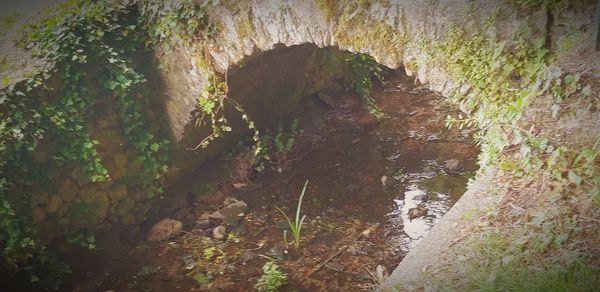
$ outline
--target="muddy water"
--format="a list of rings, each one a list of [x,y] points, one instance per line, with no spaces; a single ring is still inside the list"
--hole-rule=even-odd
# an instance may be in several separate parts
[[[387,116],[379,121],[369,114],[358,97],[349,95],[338,98],[336,107],[328,109],[316,104],[300,120],[301,133],[284,169],[268,168],[263,174],[257,175],[241,189],[230,187],[237,179],[231,179],[209,199],[204,200],[171,216],[185,219],[185,234],[169,242],[141,244],[120,259],[114,270],[107,272],[98,290],[133,291],[248,291],[261,275],[261,266],[271,258],[289,275],[283,290],[296,291],[351,291],[372,289],[377,282],[376,266],[380,265],[391,271],[410,248],[419,242],[435,222],[455,203],[465,190],[467,181],[477,168],[475,163],[478,150],[469,139],[471,131],[445,128],[444,121],[447,114],[455,113],[438,95],[413,85],[412,80],[405,76],[395,79],[376,91],[372,97]],[[227,228],[232,235],[228,240],[210,239],[211,231],[194,227],[193,221],[204,213],[214,211],[227,195],[244,201],[249,205],[241,221]],[[309,183],[302,207],[302,213],[309,216],[302,230],[302,241],[299,249],[284,245],[282,234],[286,226],[284,219],[274,206],[282,207],[292,217],[302,185],[307,179]],[[452,173],[444,166],[448,159],[458,159],[461,169]],[[415,218],[409,218],[409,210],[418,207],[427,213]],[[194,182],[193,176],[176,188],[184,190]],[[318,266],[330,258],[326,265]],[[307,277],[316,267],[320,268]]]

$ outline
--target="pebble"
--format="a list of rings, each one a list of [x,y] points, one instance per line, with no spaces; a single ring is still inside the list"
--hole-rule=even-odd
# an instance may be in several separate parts
[[[249,262],[254,260],[258,257],[257,254],[249,251],[241,251],[240,254],[240,258],[244,263]]]
[[[220,226],[215,227],[212,232],[213,238],[218,239],[220,240],[225,238],[226,234],[226,229],[224,226],[220,225]]]
[[[272,247],[264,254],[270,257],[273,257],[279,260],[283,260],[285,257],[285,252],[283,248],[276,246]]]

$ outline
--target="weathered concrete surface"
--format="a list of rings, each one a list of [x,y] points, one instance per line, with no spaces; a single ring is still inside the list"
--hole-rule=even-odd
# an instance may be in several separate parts
[[[483,175],[469,186],[468,190],[429,232],[423,240],[408,253],[394,271],[385,281],[380,289],[382,291],[410,291],[418,289],[427,288],[427,275],[435,272],[450,254],[449,249],[461,239],[462,233],[466,227],[484,216],[500,202],[502,196],[490,191],[490,185],[493,185],[493,173],[489,172]]]

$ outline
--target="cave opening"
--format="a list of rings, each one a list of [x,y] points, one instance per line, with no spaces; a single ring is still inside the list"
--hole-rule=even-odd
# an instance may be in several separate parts
[[[113,228],[98,234],[97,241],[104,249],[93,254],[73,253],[67,256],[77,272],[73,276],[78,285],[99,285],[102,290],[120,287],[151,288],[172,286],[172,279],[182,290],[199,285],[224,289],[249,289],[258,280],[263,263],[273,260],[285,271],[291,271],[287,286],[302,289],[330,288],[349,289],[356,287],[371,288],[377,283],[376,270],[391,271],[405,255],[464,193],[468,179],[475,175],[478,150],[471,140],[472,129],[446,128],[445,116],[458,114],[458,110],[443,98],[407,76],[402,68],[395,70],[380,65],[367,55],[347,52],[332,47],[322,48],[307,44],[290,47],[280,47],[248,57],[227,72],[228,96],[236,100],[256,124],[261,134],[261,150],[257,150],[238,110],[229,109],[227,114],[234,131],[226,136],[218,154],[184,176],[167,189],[163,199],[152,207],[143,223],[133,227]],[[307,216],[300,236],[299,248],[293,247],[293,235],[283,213],[294,219],[299,193],[307,180],[308,184],[300,213]],[[331,255],[343,249],[340,254],[320,268],[308,279],[300,278]],[[99,274],[88,273],[92,267],[106,272]],[[169,228],[183,229],[170,234]]]

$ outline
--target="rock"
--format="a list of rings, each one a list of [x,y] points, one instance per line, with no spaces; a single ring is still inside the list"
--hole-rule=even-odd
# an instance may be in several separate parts
[[[285,252],[284,249],[278,246],[273,246],[275,247],[271,247],[266,253],[265,251],[265,255],[275,258],[279,260],[284,260],[285,256]]]
[[[234,228],[233,228],[231,232],[236,236],[243,236],[247,234],[248,232],[246,225],[246,224],[243,223],[238,226]]]
[[[65,202],[69,202],[73,201],[76,197],[78,193],[78,189],[75,183],[70,179],[63,179],[58,183],[57,188],[57,194],[60,195]]]
[[[59,207],[63,204],[63,202],[62,198],[58,195],[55,195],[51,197],[48,204],[48,209],[46,210],[50,213],[54,213],[57,209],[58,211]]]
[[[381,177],[381,183],[384,188],[387,188],[388,186],[388,177],[384,175],[384,176]]]
[[[376,276],[377,280],[379,283],[383,283],[385,279],[389,276],[389,274],[387,270],[384,266],[380,265],[379,264],[376,268]]]
[[[233,197],[226,197],[223,202],[223,206],[227,206],[235,203],[239,201],[239,200]]]
[[[414,201],[423,201],[427,200],[427,195],[423,194],[418,194],[420,195],[416,195],[411,199]]]
[[[147,238],[150,241],[160,241],[169,239],[174,237],[180,234],[183,223],[179,221],[168,218],[164,218],[153,226],[148,233]]]
[[[428,211],[427,209],[421,206],[417,206],[417,207],[409,209],[408,213],[408,217],[411,221],[416,218],[421,217],[426,215]]]
[[[220,226],[215,227],[212,232],[212,237],[216,239],[221,240],[225,238],[226,236],[226,230],[225,226],[220,225]]]
[[[153,266],[155,267],[149,266],[142,266],[136,275],[138,277],[145,277],[150,276],[157,273],[161,270],[161,267],[159,266]]]
[[[200,229],[205,230],[211,228],[213,225],[210,219],[200,219],[195,222],[195,227]]]
[[[226,223],[230,225],[237,226],[240,222],[244,215],[247,208],[247,204],[243,201],[233,199],[236,201],[230,201],[230,204],[215,212],[210,215],[210,218],[217,220],[221,220]]]
[[[362,114],[357,120],[358,124],[363,127],[369,127],[377,125],[379,122],[376,117],[368,113],[364,113],[366,114]]]
[[[331,82],[326,85],[326,86],[322,91],[330,96],[337,96],[343,93],[344,91],[344,87],[338,83],[336,82]]]
[[[128,194],[127,190],[128,189],[124,186],[118,188],[109,190],[108,195],[110,199],[110,200],[115,202],[126,198]]]
[[[79,195],[79,201],[76,201],[71,205],[70,210],[71,214],[75,216],[73,223],[77,222],[77,227],[83,228],[103,222],[107,216],[109,207],[109,202],[108,193],[102,190],[94,188],[89,188],[88,190]]]
[[[463,166],[462,165],[458,159],[450,159],[445,161],[445,168],[448,172],[453,173],[458,173],[462,171],[463,170]]]
[[[239,189],[237,190],[243,189],[247,187],[247,184],[243,183],[233,183],[232,185],[235,189]]]
[[[190,222],[194,222],[196,218],[196,216],[192,210],[191,208],[183,208],[179,210],[173,215],[173,219],[181,221],[186,223],[186,224]]]
[[[334,99],[329,95],[323,92],[318,92],[316,96],[318,100],[325,104],[327,108],[332,109],[336,107],[337,105]]]
[[[135,206],[135,202],[133,199],[129,198],[125,198],[117,203],[116,206],[116,214],[121,222],[128,224],[133,223],[135,220],[134,215],[133,217],[132,211]]]
[[[258,257],[257,254],[249,251],[241,251],[240,254],[240,259],[241,259],[243,263],[249,262],[254,260]]]
[[[225,216],[218,211],[214,211],[216,212],[211,213],[209,217],[211,219],[213,219],[217,221],[223,221],[225,218]]]
[[[439,134],[432,134],[427,137],[426,142],[428,142],[437,141],[441,139]]]
[[[369,228],[365,229],[365,230],[361,232],[361,235],[366,238],[369,238],[372,232],[372,228]]]
[[[212,205],[220,204],[225,196],[226,195],[219,191],[218,191],[208,194],[201,194],[197,197],[197,201],[200,203]]]
[[[46,218],[46,213],[44,209],[36,206],[33,206],[31,211],[32,213],[32,223],[36,224],[42,221]]]

